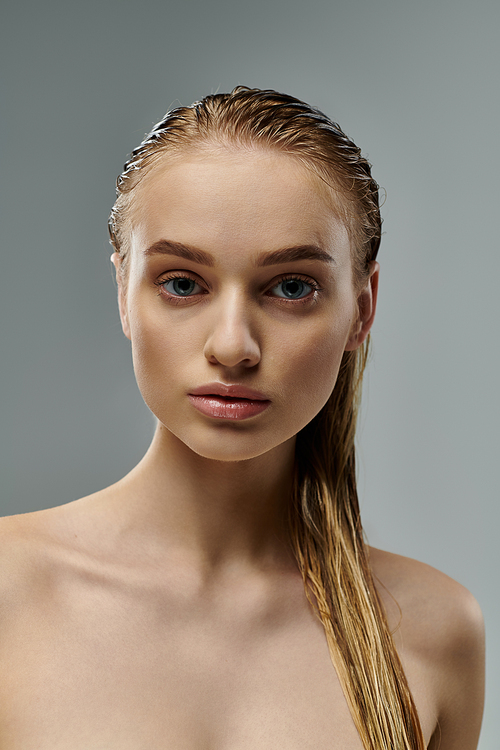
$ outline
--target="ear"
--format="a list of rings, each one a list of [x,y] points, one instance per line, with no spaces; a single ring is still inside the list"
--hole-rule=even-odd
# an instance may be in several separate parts
[[[116,252],[111,255],[111,261],[115,267],[116,275],[116,281],[118,289],[118,302],[120,318],[123,332],[126,337],[131,341],[131,337],[128,313],[126,295],[123,283],[123,278],[121,272],[121,265],[122,261],[120,255]]]
[[[379,276],[379,263],[373,260],[370,264],[369,276],[365,285],[358,294],[357,301],[357,311],[358,315],[350,334],[349,338],[345,347],[345,351],[352,351],[359,347],[365,340],[372,326],[374,320],[377,300]]]

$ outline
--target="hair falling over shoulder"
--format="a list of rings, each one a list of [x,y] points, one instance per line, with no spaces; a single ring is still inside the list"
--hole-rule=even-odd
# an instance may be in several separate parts
[[[321,412],[298,436],[294,493],[289,519],[292,546],[302,574],[307,596],[324,627],[329,650],[353,718],[366,750],[423,750],[425,746],[416,708],[374,584],[362,531],[356,487],[354,435],[361,383],[369,346],[368,342],[358,350],[345,353],[337,383],[331,397]]]
[[[373,579],[361,524],[356,485],[354,438],[362,378],[368,354],[368,341],[356,351],[345,352],[334,391],[321,411],[297,436],[294,490],[289,509],[290,541],[303,578],[307,597],[324,627],[329,650],[355,724],[366,750],[424,750],[424,741],[415,705]],[[379,249],[381,231],[378,185],[372,177],[370,165],[358,148],[333,121],[317,109],[285,94],[239,86],[229,94],[214,94],[188,107],[180,107],[167,113],[131,155],[117,181],[117,198],[109,219],[110,242],[120,256],[122,273],[127,274],[131,210],[136,185],[162,158],[174,158],[188,152],[234,147],[246,149],[259,148],[278,150],[295,158],[319,177],[329,190],[333,208],[346,225],[351,240],[354,284],[362,284]]]

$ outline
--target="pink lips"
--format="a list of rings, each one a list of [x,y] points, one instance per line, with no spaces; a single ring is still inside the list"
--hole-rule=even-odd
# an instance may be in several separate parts
[[[237,420],[246,419],[257,415],[267,409],[271,402],[264,394],[245,386],[235,385],[228,385],[221,383],[211,383],[192,390],[188,395],[189,399],[193,406],[203,414],[215,418]]]

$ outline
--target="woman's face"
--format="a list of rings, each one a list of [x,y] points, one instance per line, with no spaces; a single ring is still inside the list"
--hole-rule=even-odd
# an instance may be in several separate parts
[[[200,456],[221,460],[240,460],[258,456],[292,438],[318,413],[332,392],[344,350],[356,348],[367,335],[373,317],[377,277],[376,266],[364,290],[354,290],[349,238],[317,178],[290,156],[257,149],[247,151],[227,148],[214,153],[192,154],[157,165],[135,190],[131,219],[130,267],[126,285],[120,285],[120,310],[125,335],[131,340],[135,372],[141,393],[152,412],[171,433]]]

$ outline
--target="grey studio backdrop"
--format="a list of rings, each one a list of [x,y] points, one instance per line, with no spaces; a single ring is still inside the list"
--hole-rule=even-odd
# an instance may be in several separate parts
[[[24,512],[66,502],[115,482],[141,458],[152,435],[154,423],[135,386],[128,343],[120,331],[105,223],[114,197],[114,181],[128,153],[168,107],[241,84],[287,91],[320,107],[341,123],[372,161],[375,176],[386,190],[380,300],[360,431],[360,485],[363,515],[370,543],[425,561],[465,584],[477,597],[485,613],[488,641],[488,684],[481,750],[500,749],[497,715],[500,696],[498,507],[499,391],[498,303],[499,107],[498,88],[500,7],[496,1],[311,0],[255,0],[250,4],[226,0],[40,2],[2,2],[2,164],[1,277],[1,515]]]

